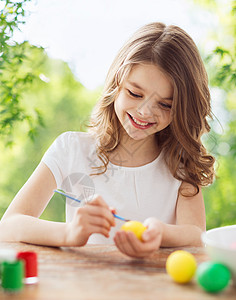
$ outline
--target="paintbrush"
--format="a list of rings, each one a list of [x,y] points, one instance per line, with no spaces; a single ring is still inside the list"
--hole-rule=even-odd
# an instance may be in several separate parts
[[[81,203],[81,200],[79,200],[65,193],[58,190],[54,190],[54,192],[58,193],[66,197],[79,203]],[[126,222],[130,220],[128,220],[114,213],[112,213],[114,217],[118,219]]]

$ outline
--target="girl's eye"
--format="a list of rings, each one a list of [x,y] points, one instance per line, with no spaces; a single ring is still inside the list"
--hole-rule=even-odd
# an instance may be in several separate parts
[[[170,110],[172,106],[171,104],[163,103],[165,102],[160,102],[159,104],[161,107],[162,108]]]
[[[128,89],[128,93],[133,97],[138,98],[142,98],[142,96],[140,95],[138,95],[134,93],[129,90]]]

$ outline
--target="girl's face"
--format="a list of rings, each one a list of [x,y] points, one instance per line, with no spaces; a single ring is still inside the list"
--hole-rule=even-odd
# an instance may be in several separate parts
[[[116,114],[119,120],[129,137],[136,140],[141,140],[151,136],[165,128],[171,123],[171,109],[173,98],[173,87],[169,78],[155,65],[146,63],[148,64],[139,64],[134,66],[120,88],[120,92],[114,104]]]

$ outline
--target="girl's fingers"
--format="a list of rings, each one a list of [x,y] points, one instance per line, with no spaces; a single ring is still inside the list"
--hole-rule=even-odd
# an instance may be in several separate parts
[[[110,230],[111,226],[109,222],[103,217],[95,216],[88,215],[87,218],[87,222],[92,225],[96,226],[103,227],[108,230]]]
[[[142,241],[145,242],[150,242],[156,238],[160,233],[156,228],[149,228],[143,233],[142,237]]]
[[[131,232],[117,232],[116,236],[115,237],[115,242],[119,250],[125,254],[132,257],[137,257],[141,258],[144,257],[149,256],[152,254],[160,247],[161,237],[155,236],[157,237],[149,242],[143,242],[137,239],[137,237]]]
[[[122,244],[120,239],[120,235],[119,232],[117,232],[114,237],[114,240],[115,244],[119,250],[123,253],[124,253]]]
[[[117,232],[114,239],[115,243],[117,247],[122,253],[127,254],[125,249],[125,245],[124,238],[122,236],[122,232]]]
[[[96,206],[98,206],[96,205],[104,207],[108,209],[109,209],[109,206],[107,204],[100,195],[95,194],[92,199],[92,200],[88,202],[88,204]]]
[[[88,232],[87,231],[88,236],[89,236],[94,233],[101,234],[108,238],[109,236],[109,230],[108,230],[104,227],[99,226],[91,224],[89,225],[88,226],[88,230],[87,228]]]
[[[130,243],[132,243],[134,250],[137,253],[139,253],[144,256],[148,255],[154,252],[159,249],[161,241],[161,235],[156,235],[155,238],[150,241],[146,242],[142,242],[130,235],[128,237]]]
[[[122,248],[122,252],[127,255],[133,257],[140,257],[140,254],[139,256],[137,251],[136,251],[132,242],[130,242],[129,236],[131,237],[131,241],[133,238],[134,240],[137,239],[133,233],[131,232],[123,232],[121,231],[116,234],[119,236],[119,245],[118,245],[121,250]],[[141,256],[142,258],[142,255]]]
[[[149,218],[145,220],[144,225],[147,226],[147,230],[143,233],[142,238],[144,242],[148,242],[152,240],[153,240],[160,235],[162,236],[163,230],[163,223],[160,221],[154,218]]]
[[[121,242],[120,241],[119,233],[116,233],[114,237],[114,242],[116,246],[120,251],[120,252],[124,253],[123,247]]]
[[[117,246],[119,250],[123,253],[127,255],[132,256],[133,252],[132,246],[131,245],[127,240],[126,233],[120,231],[116,233],[115,239],[114,239]]]
[[[146,252],[144,247],[144,243],[138,239],[137,238],[132,232],[127,232],[127,241],[131,246],[133,251],[133,255],[136,257],[144,257]]]
[[[109,207],[110,210],[112,214],[116,214],[117,212],[115,208],[111,207]]]
[[[111,226],[115,226],[115,219],[110,208],[100,195],[94,195],[91,201],[88,202],[85,206],[86,206],[90,209],[90,213],[94,215],[100,216],[104,216],[110,222]],[[114,210],[113,207],[112,209]]]
[[[80,209],[86,210],[88,216],[89,215],[95,217],[100,217],[106,219],[109,223],[110,225],[108,226],[115,226],[115,219],[113,215],[110,210],[104,207],[94,205],[90,205],[90,204],[91,203],[87,204],[83,207]]]

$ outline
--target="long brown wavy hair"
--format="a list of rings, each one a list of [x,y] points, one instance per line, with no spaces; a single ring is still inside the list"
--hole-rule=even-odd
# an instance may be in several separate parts
[[[120,88],[124,80],[128,75],[134,65],[141,63],[151,63],[159,67],[171,80],[174,88],[172,110],[172,120],[170,125],[161,131],[156,133],[157,142],[162,151],[166,163],[170,171],[175,178],[188,183],[195,187],[194,195],[199,192],[199,186],[206,186],[212,183],[214,178],[214,157],[208,154],[201,141],[202,134],[210,131],[210,127],[206,118],[211,116],[210,93],[208,87],[208,79],[207,74],[198,50],[192,38],[183,30],[177,26],[172,25],[166,26],[165,24],[156,22],[141,27],[125,44],[120,50],[109,69],[105,84],[103,94],[92,112],[89,128],[89,132],[95,136],[97,140],[97,154],[103,164],[97,168],[97,175],[105,173],[109,162],[108,154],[116,148],[120,141],[121,133],[121,125],[114,110],[114,102],[119,93]]]

